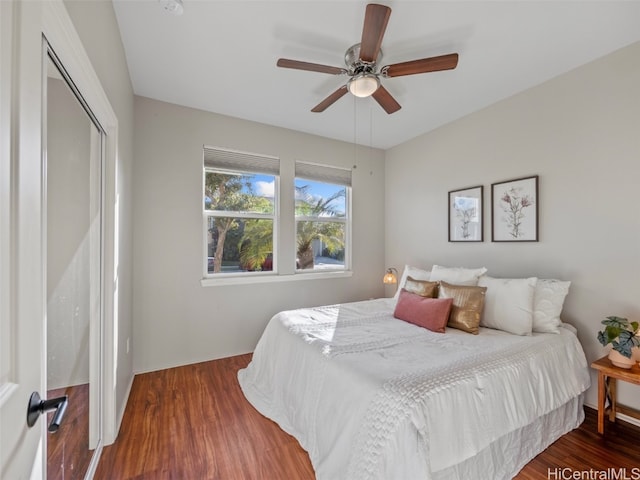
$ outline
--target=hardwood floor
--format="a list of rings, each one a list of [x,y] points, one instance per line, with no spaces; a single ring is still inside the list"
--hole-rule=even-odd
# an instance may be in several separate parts
[[[251,354],[239,356],[160,371],[136,376],[118,439],[113,445],[105,447],[95,478],[109,480],[149,480],[190,479],[259,480],[272,479],[311,480],[315,476],[307,454],[292,437],[285,433],[273,422],[261,416],[244,398],[236,378],[237,371],[249,363]],[[640,428],[621,422],[607,424],[604,438],[596,433],[597,414],[587,407],[585,422],[577,429],[561,438],[528,464],[516,478],[522,480],[561,478],[560,474],[549,476],[556,469],[570,468],[575,471],[617,469],[627,468],[627,474],[630,479],[634,467],[640,475]],[[606,478],[624,478],[619,475]]]
[[[533,459],[515,478],[521,480],[556,479],[560,480],[566,478],[595,479],[605,478],[606,479],[640,480],[640,427],[618,420],[614,423],[605,422],[605,436],[597,434],[597,411],[585,406],[586,418],[582,425],[578,428],[560,438],[543,452]],[[566,468],[579,472],[592,470],[599,473],[611,469],[615,470],[604,477],[588,473],[578,477],[561,476],[559,471]],[[558,472],[555,476],[551,472]]]
[[[293,437],[286,434],[274,423],[261,416],[244,398],[236,378],[237,371],[249,363],[251,355],[244,355],[136,376],[117,442],[104,449],[95,478],[108,480],[223,479],[227,480],[264,479],[313,479],[314,475],[308,456]]]

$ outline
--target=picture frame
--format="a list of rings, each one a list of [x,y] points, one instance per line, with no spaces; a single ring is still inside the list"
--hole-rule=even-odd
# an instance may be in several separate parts
[[[448,191],[448,238],[449,242],[483,242],[483,186],[476,186],[457,190]]]
[[[520,178],[495,183],[491,184],[492,224],[492,242],[538,242],[538,214],[539,210],[538,185],[538,175]]]

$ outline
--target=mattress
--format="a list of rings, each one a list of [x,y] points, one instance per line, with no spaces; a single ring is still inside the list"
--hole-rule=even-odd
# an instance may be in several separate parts
[[[394,298],[368,301],[280,312],[270,320],[257,346],[250,364],[238,373],[240,385],[248,401],[259,411],[297,439],[309,455],[318,479],[456,478],[456,471],[473,466],[474,458],[483,462],[497,461],[495,448],[558,411],[564,411],[561,424],[533,447],[521,446],[527,457],[516,458],[511,468],[521,468],[525,459],[531,458],[562,433],[578,425],[583,416],[576,404],[590,383],[586,359],[574,332],[563,328],[559,334],[535,334],[523,337],[482,327],[478,336],[449,328],[443,335],[393,318]],[[508,470],[504,478],[516,473]]]

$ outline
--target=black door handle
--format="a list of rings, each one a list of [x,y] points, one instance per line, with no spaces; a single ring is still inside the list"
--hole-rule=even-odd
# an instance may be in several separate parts
[[[33,392],[29,400],[27,415],[27,423],[28,427],[33,427],[41,413],[53,410],[57,410],[56,411],[48,427],[48,432],[56,432],[58,429],[63,419],[68,403],[68,395],[48,400],[42,400],[38,392]]]

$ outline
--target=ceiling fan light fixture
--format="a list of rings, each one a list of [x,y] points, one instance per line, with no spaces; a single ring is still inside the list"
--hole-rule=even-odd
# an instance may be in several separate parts
[[[348,89],[354,96],[362,98],[371,96],[380,86],[380,81],[376,75],[369,73],[362,73],[351,78],[348,83]]]
[[[180,15],[183,13],[184,9],[183,5],[182,0],[158,0],[163,9],[169,13],[176,15]]]

